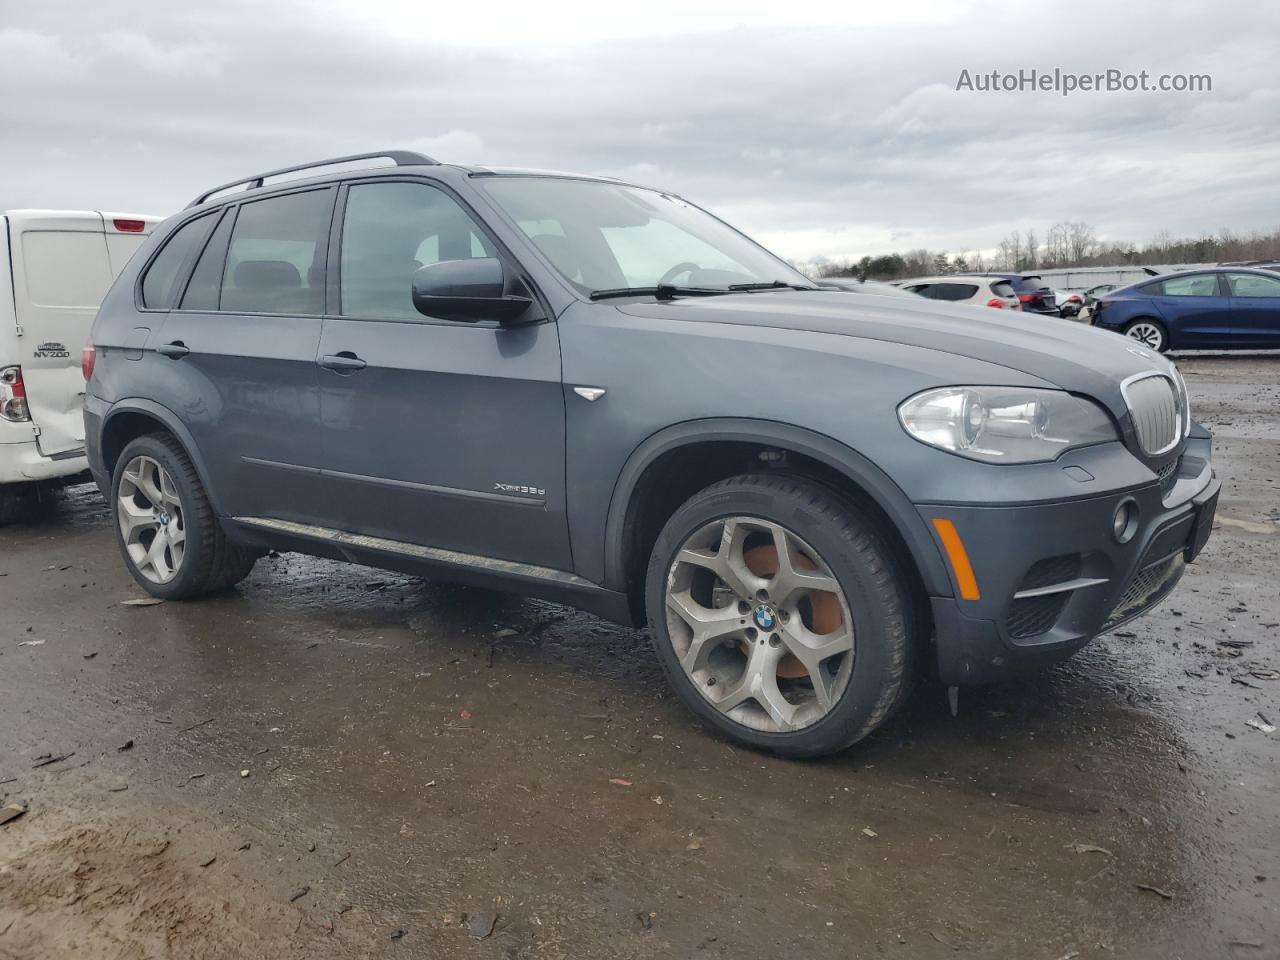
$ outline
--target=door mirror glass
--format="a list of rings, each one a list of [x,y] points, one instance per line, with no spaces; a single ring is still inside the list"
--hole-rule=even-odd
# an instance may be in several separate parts
[[[412,298],[415,308],[424,316],[469,322],[484,320],[513,321],[530,308],[531,300],[526,297],[504,295],[506,285],[503,265],[497,258],[472,258],[460,260],[446,260],[420,267],[413,275]]]

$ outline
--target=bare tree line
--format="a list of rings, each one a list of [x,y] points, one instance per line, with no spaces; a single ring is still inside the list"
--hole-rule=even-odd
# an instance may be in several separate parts
[[[1021,272],[1091,266],[1160,265],[1245,260],[1280,259],[1280,229],[1239,234],[1228,229],[1194,238],[1177,238],[1163,230],[1142,246],[1124,241],[1100,241],[1093,226],[1083,222],[1061,221],[1050,226],[1042,243],[1033,227],[1025,232],[1014,230],[1000,241],[996,250],[988,259],[979,251],[963,250],[953,254],[921,248],[902,252],[841,261],[820,257],[801,267],[818,276],[841,276],[860,275],[869,279],[894,280],[904,277],[987,271]]]

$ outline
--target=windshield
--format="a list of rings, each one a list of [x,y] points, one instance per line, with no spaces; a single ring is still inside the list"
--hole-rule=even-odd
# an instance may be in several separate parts
[[[564,277],[588,295],[601,291],[674,285],[720,291],[741,284],[781,284],[813,287],[808,279],[752,241],[700,209],[674,196],[650,190],[596,181],[523,177],[500,177],[484,183],[491,195]]]

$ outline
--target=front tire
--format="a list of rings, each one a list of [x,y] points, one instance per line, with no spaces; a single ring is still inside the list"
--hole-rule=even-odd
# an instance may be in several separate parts
[[[1126,325],[1122,333],[1127,337],[1133,339],[1152,350],[1162,353],[1168,349],[1168,335],[1162,324],[1152,318],[1138,318]]]
[[[118,458],[113,477],[110,500],[118,545],[131,575],[150,595],[167,600],[189,599],[227,589],[247,577],[258,555],[227,540],[189,456],[175,438],[166,434],[152,434],[136,438],[127,445]]]
[[[647,615],[656,651],[665,673],[688,708],[724,735],[744,745],[791,757],[814,757],[842,750],[874,731],[904,701],[913,684],[914,629],[908,606],[909,591],[890,551],[873,524],[826,489],[803,479],[742,475],[716,484],[692,496],[668,521],[654,545],[646,580]]]

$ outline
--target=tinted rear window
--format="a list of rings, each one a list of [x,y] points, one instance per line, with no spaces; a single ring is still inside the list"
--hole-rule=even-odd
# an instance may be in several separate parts
[[[1000,297],[1008,298],[1016,296],[1016,292],[1013,286],[1006,281],[997,281],[992,283],[991,290],[994,295]]]
[[[1049,289],[1048,285],[1039,276],[1030,276],[1028,277],[1020,277],[1010,281],[1016,292],[1025,293],[1037,293]]]

